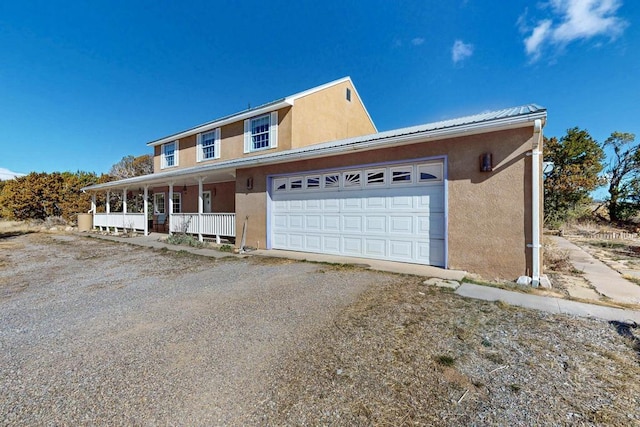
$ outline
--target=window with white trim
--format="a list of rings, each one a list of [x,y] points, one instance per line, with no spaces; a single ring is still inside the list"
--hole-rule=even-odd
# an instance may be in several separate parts
[[[278,122],[277,111],[264,115],[245,120],[244,125],[244,152],[246,153],[268,149],[277,147],[277,132]]]
[[[172,142],[163,144],[161,147],[161,169],[178,166],[178,162],[179,144],[178,140]]]
[[[154,204],[153,209],[155,214],[164,214],[165,212],[165,194],[163,193],[154,193],[154,199],[153,197]]]
[[[173,213],[181,213],[181,193],[175,192],[172,194],[173,206]]]
[[[220,127],[208,132],[197,134],[197,162],[220,158]]]

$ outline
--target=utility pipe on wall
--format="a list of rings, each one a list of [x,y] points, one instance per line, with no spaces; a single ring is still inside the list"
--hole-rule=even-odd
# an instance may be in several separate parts
[[[541,210],[540,207],[540,157],[542,154],[542,120],[536,119],[534,125],[532,155],[532,245],[532,287],[538,287],[540,283],[541,248],[540,239],[541,230],[540,219]]]

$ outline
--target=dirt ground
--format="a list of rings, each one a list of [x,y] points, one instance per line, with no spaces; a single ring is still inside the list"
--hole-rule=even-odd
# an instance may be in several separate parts
[[[3,425],[542,425],[640,425],[640,330],[636,325],[545,314],[504,305],[465,299],[445,290],[426,287],[418,277],[378,273],[352,267],[255,258],[215,260],[179,252],[157,251],[63,233],[0,233],[0,419]]]

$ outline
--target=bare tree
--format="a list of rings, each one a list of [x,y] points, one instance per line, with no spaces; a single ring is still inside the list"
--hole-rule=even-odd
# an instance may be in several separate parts
[[[125,156],[117,163],[112,166],[109,172],[109,175],[116,179],[122,179],[151,174],[153,171],[153,157],[147,154],[141,156],[135,157],[132,155]]]

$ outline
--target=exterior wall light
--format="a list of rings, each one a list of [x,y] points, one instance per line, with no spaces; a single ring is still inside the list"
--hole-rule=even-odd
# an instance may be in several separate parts
[[[252,190],[253,188],[253,177],[249,177],[247,180],[247,190]]]
[[[490,172],[493,170],[492,161],[492,154],[490,153],[485,153],[480,156],[480,171],[483,172]]]

